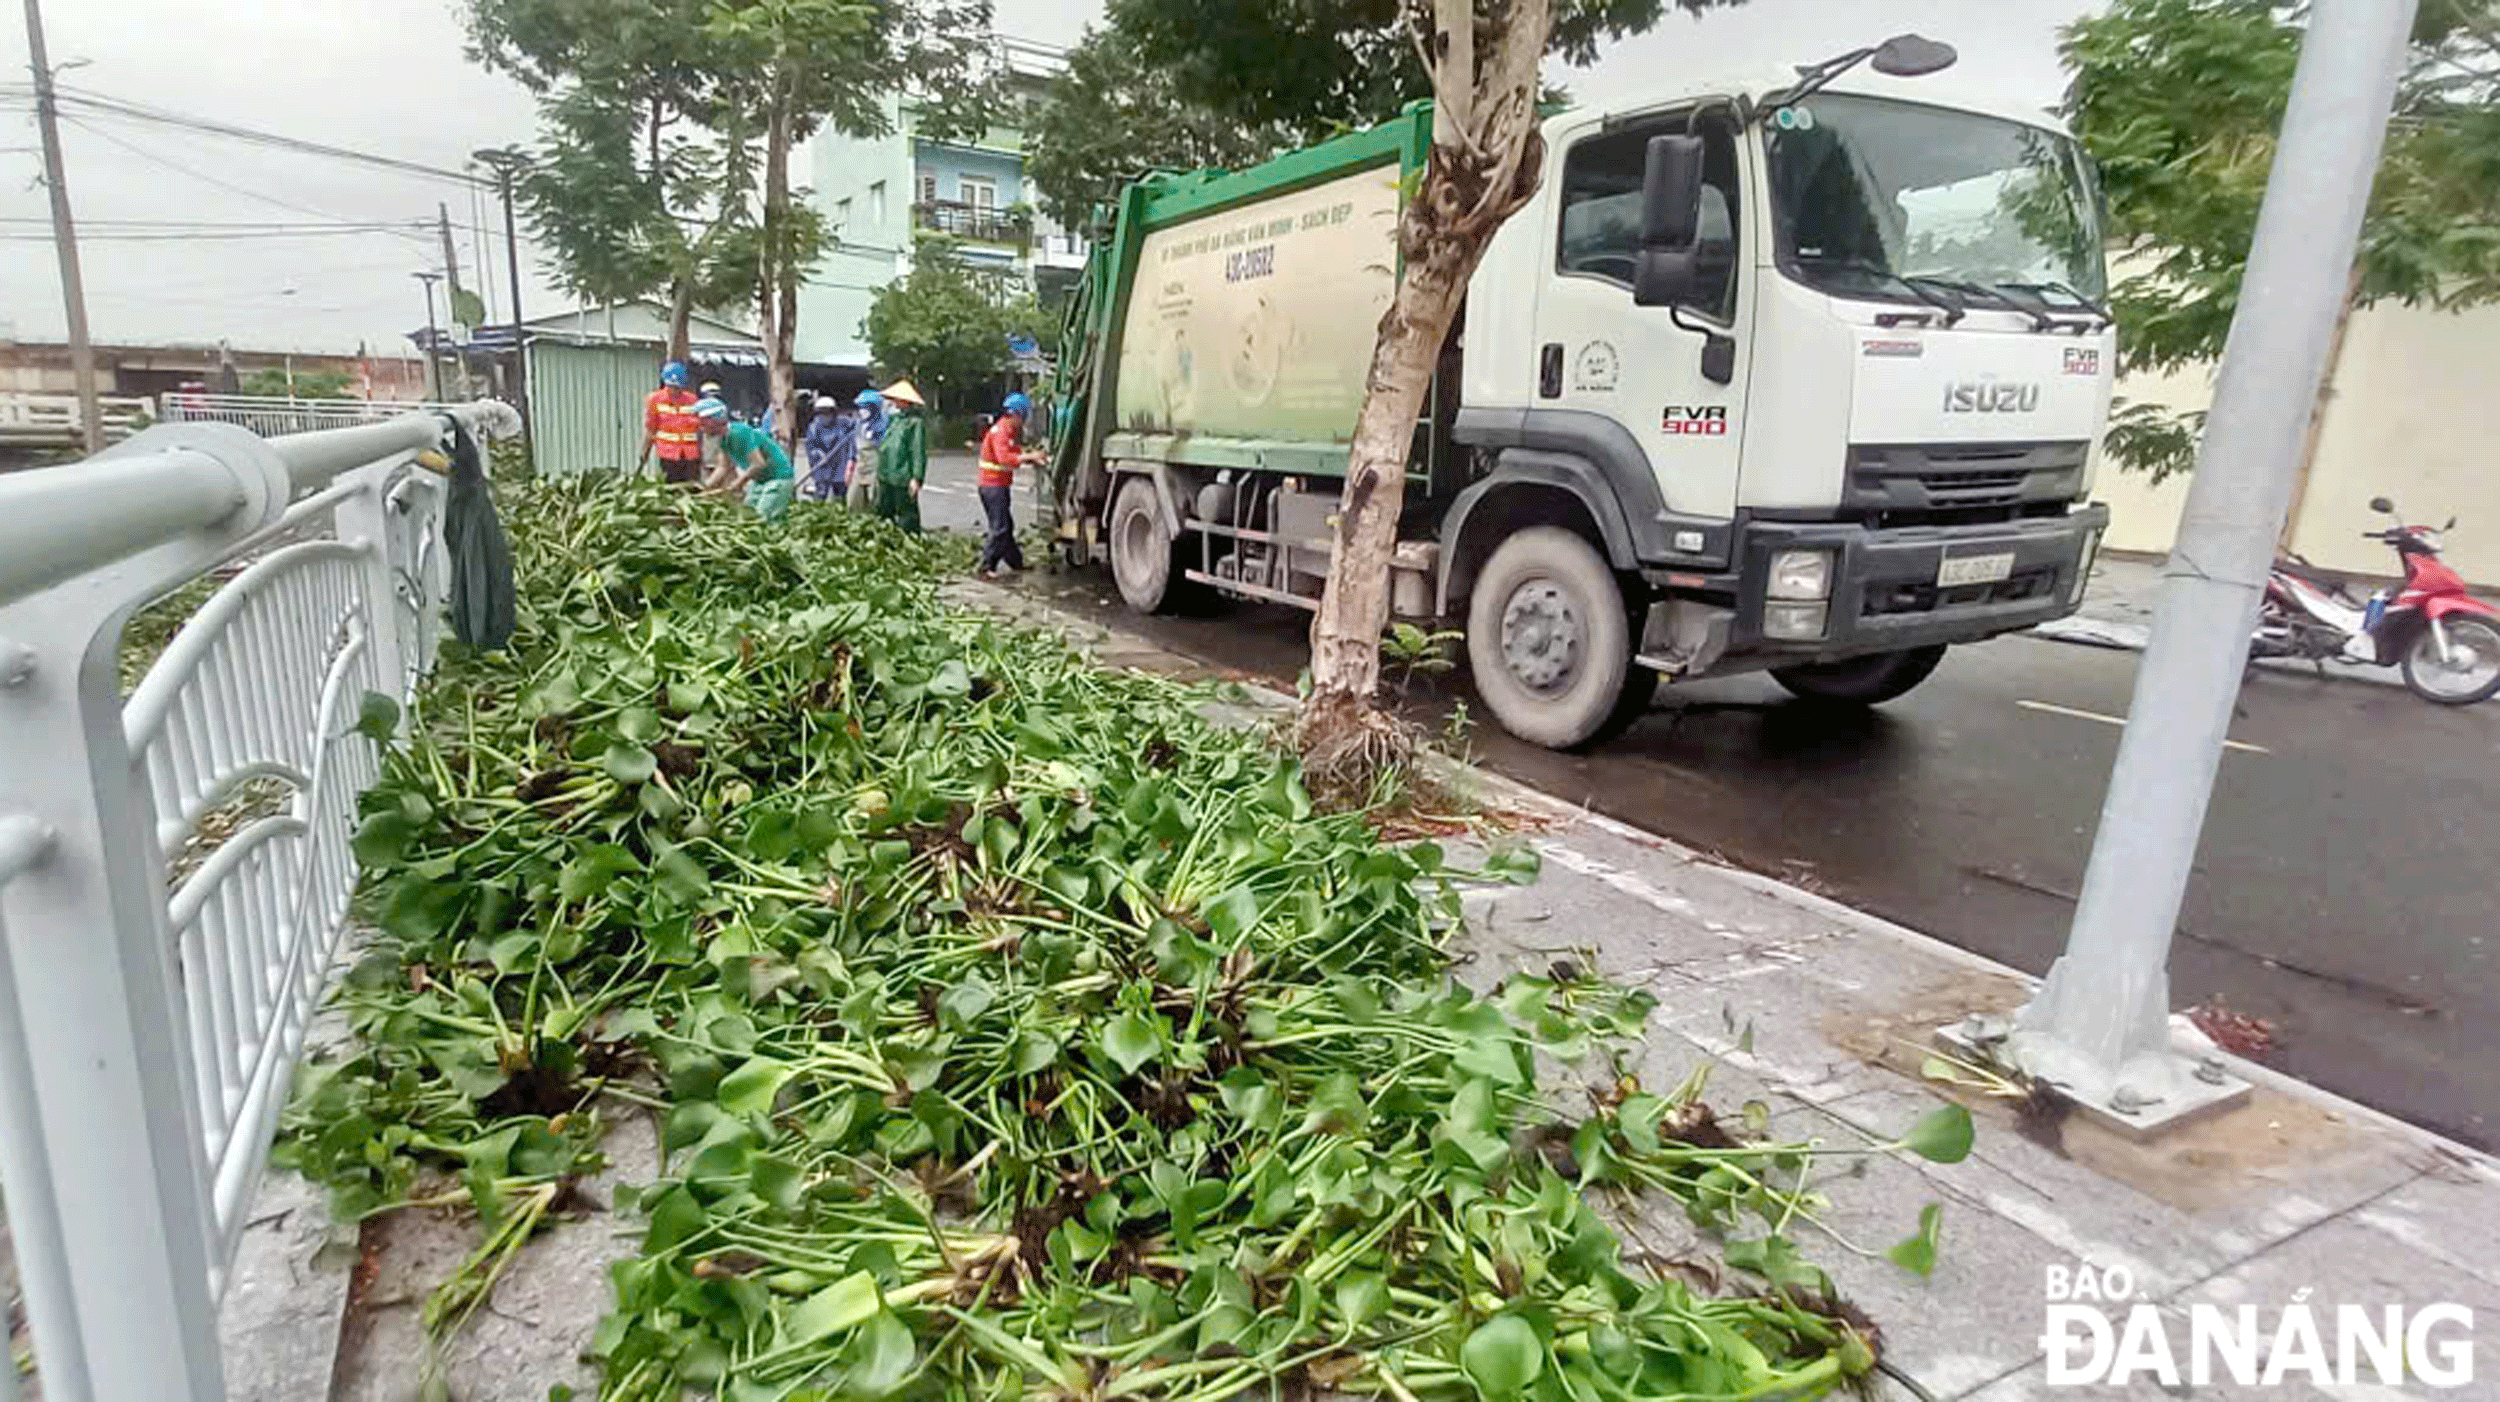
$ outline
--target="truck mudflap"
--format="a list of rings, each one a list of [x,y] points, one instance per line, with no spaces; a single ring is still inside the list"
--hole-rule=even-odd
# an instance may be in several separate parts
[[[2092,555],[2110,519],[2107,506],[2095,503],[2061,515],[1988,524],[1871,529],[1857,524],[1745,521],[1740,529],[1738,585],[1726,652],[1730,658],[1826,659],[1983,639],[2071,614],[2079,607]],[[1820,600],[1769,596],[1779,557],[1800,551],[1829,553],[1828,595]],[[1822,603],[1820,632],[1810,632],[1817,602]]]

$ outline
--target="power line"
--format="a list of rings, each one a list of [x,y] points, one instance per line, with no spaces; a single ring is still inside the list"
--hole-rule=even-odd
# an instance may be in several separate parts
[[[310,214],[334,223],[355,222],[333,212],[290,201],[220,179],[195,168],[170,160],[77,117],[64,117],[81,130],[106,141],[148,162],[244,197],[301,214]],[[427,241],[414,232],[400,235],[421,244]]]
[[[428,178],[477,185],[478,178],[468,173],[367,151],[268,132],[136,103],[81,88],[60,86],[58,100],[92,114],[175,127],[297,153],[350,161]]]

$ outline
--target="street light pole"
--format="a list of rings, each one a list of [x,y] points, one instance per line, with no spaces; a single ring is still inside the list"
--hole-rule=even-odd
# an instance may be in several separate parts
[[[83,279],[58,132],[57,107],[39,0],[25,0],[24,9],[45,179],[48,190],[70,352],[85,449],[90,455],[101,451],[104,445],[95,360],[84,306]]]
[[[427,331],[426,354],[431,399],[443,403],[442,376],[439,352],[439,336],[435,314],[434,285],[443,275],[429,271],[421,271],[413,274],[424,286],[427,315]]]
[[[2355,253],[2415,8],[2415,0],[2316,0],[2309,19],[2197,462],[2132,701],[2065,953],[2011,1030],[2005,1053],[2015,1065],[2124,1127],[2142,1130],[2228,1098],[2227,1079],[2212,1065],[2192,1077],[2170,1048],[2167,958],[2249,650],[2249,643]]]
[[[496,172],[502,205],[512,317],[515,398],[520,412],[525,455],[535,464],[534,435],[531,420],[526,350],[524,340],[522,302],[513,198],[514,171],[524,158],[517,149],[509,147],[476,151],[473,157]]]

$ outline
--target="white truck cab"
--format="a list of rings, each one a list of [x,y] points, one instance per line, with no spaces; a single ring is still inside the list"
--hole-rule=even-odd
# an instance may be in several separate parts
[[[1416,442],[1391,572],[1397,614],[1463,621],[1473,681],[1498,722],[1522,738],[1557,747],[1585,744],[1641,713],[1658,681],[1763,669],[1800,696],[1865,705],[1902,694],[1932,672],[1946,649],[2066,614],[2078,606],[2107,510],[2085,504],[2115,368],[2095,179],[2077,145],[2050,116],[1955,91],[1946,46],[1907,35],[1798,70],[1685,86],[1677,97],[1612,113],[1566,112],[1547,120],[1541,186],[1490,242],[1443,355]],[[1106,221],[1064,341],[1078,370],[1056,434],[1062,549],[1078,563],[1104,554],[1131,605],[1158,609],[1182,586],[1314,608],[1327,573],[1342,474],[1376,327],[1395,290],[1398,211],[1430,148],[1428,109],[1389,122],[1240,172],[1153,177],[1130,187]]]
[[[2115,372],[2096,190],[2076,145],[2048,115],[1953,97],[1932,78],[1893,78],[1859,69],[1792,100],[1778,77],[1697,86],[1691,97],[1628,113],[1565,112],[1545,124],[1547,179],[1495,239],[1469,289],[1459,439],[1498,455],[1488,497],[1504,461],[1548,476],[1593,469],[1622,504],[1620,550],[1664,593],[1643,631],[1641,659],[1679,675],[1879,656],[1881,660],[1782,678],[1869,698],[1933,667],[1930,650],[2072,610],[2106,512],[2082,508]],[[1683,138],[1692,224],[1677,248],[1644,246],[1653,138]],[[1664,254],[1670,286],[1642,288],[1642,263]],[[1479,677],[1497,658],[1478,648]]]

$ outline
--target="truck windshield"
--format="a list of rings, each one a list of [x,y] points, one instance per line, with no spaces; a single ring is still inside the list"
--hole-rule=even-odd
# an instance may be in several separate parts
[[[1775,113],[1765,127],[1779,265],[1791,278],[1835,295],[1904,302],[1932,302],[1942,297],[1978,306],[2089,306],[2105,296],[2099,208],[2090,168],[2070,139],[2040,128],[1963,111],[1827,92]]]

